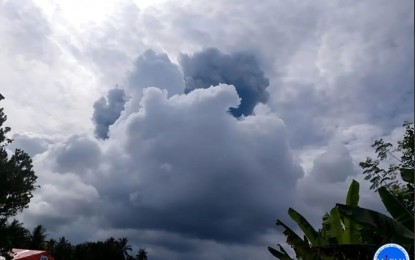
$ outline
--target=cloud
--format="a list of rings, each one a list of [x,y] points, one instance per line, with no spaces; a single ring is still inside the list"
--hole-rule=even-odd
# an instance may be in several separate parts
[[[97,138],[104,139],[108,138],[109,127],[119,118],[121,113],[124,109],[124,105],[126,101],[124,90],[115,88],[108,91],[107,98],[102,97],[95,102],[93,106],[94,110],[92,119],[95,125],[95,134]]]
[[[353,176],[357,173],[353,166],[352,159],[347,148],[343,145],[339,143],[334,143],[329,145],[326,152],[321,155],[314,160],[314,165],[311,171],[310,175],[319,180],[325,183],[329,183],[344,182],[348,176]]]
[[[53,141],[43,137],[32,136],[31,134],[21,133],[17,133],[13,135],[13,141],[9,146],[8,144],[8,149],[14,150],[15,148],[21,149],[27,153],[28,155],[32,157],[36,155],[44,152],[48,150],[48,145]]]
[[[285,138],[284,123],[275,114],[266,114],[251,116],[239,121],[227,114],[228,108],[239,105],[239,98],[234,88],[227,85],[220,85],[206,89],[197,89],[185,95],[176,95],[169,98],[167,92],[156,88],[145,88],[139,111],[128,116],[124,124],[116,124],[125,130],[114,130],[110,139],[125,136],[123,143],[118,145],[127,153],[120,169],[117,163],[109,172],[108,183],[100,183],[102,189],[106,189],[107,185],[117,183],[128,186],[117,188],[109,198],[118,200],[107,204],[117,206],[108,208],[106,213],[114,228],[148,228],[178,233],[188,236],[227,242],[248,241],[267,229],[277,210],[286,206],[286,201],[277,202],[273,198],[291,193],[297,179],[302,176],[302,169],[292,160]],[[131,180],[119,181],[115,173],[125,172]]]
[[[65,144],[55,147],[53,156],[55,157],[55,161],[56,165],[55,170],[61,173],[73,173],[80,174],[84,172],[88,169],[95,167],[99,162],[101,154],[100,148],[97,143],[91,140],[84,136],[78,136],[74,135],[67,140]]]
[[[184,87],[184,83],[183,76],[180,71],[178,66],[170,61],[169,57],[164,53],[157,53],[150,49],[141,54],[134,62],[134,65],[131,71],[130,71],[126,82],[128,94],[134,97],[127,105],[127,114],[138,110],[143,88],[148,87],[155,87],[168,90],[169,96],[173,95],[183,93]]]
[[[246,244],[253,243],[271,228],[277,212],[286,209],[292,201],[297,180],[303,176],[303,171],[293,158],[286,140],[287,133],[283,122],[275,114],[264,108],[256,110],[256,114],[237,120],[228,113],[229,107],[238,107],[240,99],[234,87],[223,84],[206,89],[197,89],[187,94],[169,96],[168,91],[153,87],[144,89],[138,111],[119,119],[107,141],[100,144],[85,136],[74,136],[43,154],[44,167],[54,171],[41,178],[42,184],[45,188],[38,191],[37,198],[26,216],[36,215],[39,221],[43,211],[46,220],[57,213],[61,206],[55,198],[49,198],[49,192],[60,189],[61,181],[55,184],[57,176],[67,176],[77,189],[67,191],[68,206],[71,210],[71,216],[78,214],[87,218],[91,216],[88,212],[94,210],[96,217],[90,225],[115,229],[152,230],[159,232],[167,232],[184,239],[176,245],[159,244],[163,248],[171,250],[188,250],[186,240],[215,241],[215,243]],[[69,221],[68,225],[75,225],[80,218],[71,219],[58,214],[52,221],[56,231],[58,223]],[[84,193],[86,203],[74,207],[78,197]],[[42,211],[38,210],[41,205],[49,205]],[[86,212],[84,207],[91,207]],[[275,200],[282,197],[286,199]]]
[[[259,65],[254,55],[246,52],[241,52],[230,54],[222,54],[218,49],[210,48],[192,55],[182,54],[180,57],[180,63],[184,73],[186,84],[185,93],[189,93],[195,89],[202,88],[207,88],[222,83],[235,86],[237,92],[242,101],[238,108],[231,108],[230,111],[234,116],[238,117],[242,115],[251,115],[255,106],[259,103],[266,103],[269,94],[265,91],[269,84],[269,80],[264,76],[264,72],[259,67]]]

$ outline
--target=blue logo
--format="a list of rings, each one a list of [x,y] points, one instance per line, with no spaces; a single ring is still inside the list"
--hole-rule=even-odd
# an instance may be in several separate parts
[[[374,257],[374,260],[410,260],[409,255],[405,249],[401,246],[397,244],[391,243],[384,245],[377,250]]]

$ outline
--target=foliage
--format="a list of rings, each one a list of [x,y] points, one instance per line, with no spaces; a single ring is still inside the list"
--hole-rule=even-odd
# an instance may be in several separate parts
[[[128,243],[128,239],[126,238],[114,239],[116,238],[111,237],[104,241],[91,242],[87,242],[72,246],[63,236],[57,241],[51,239],[48,243],[48,249],[51,254],[57,259],[66,260],[95,260],[104,259],[125,260],[129,260],[142,259],[137,255],[135,258],[128,253],[133,250]],[[146,254],[148,253],[143,250]]]
[[[147,256],[148,252],[143,249],[139,249],[138,254],[136,256],[136,260],[147,260],[148,258]]]
[[[16,243],[22,243],[17,241],[21,235],[18,223],[14,222],[16,229],[7,225],[8,218],[13,216],[27,207],[30,201],[33,196],[32,192],[39,187],[35,185],[37,178],[33,170],[32,160],[27,153],[20,149],[17,149],[9,155],[7,148],[8,144],[12,143],[11,139],[6,136],[11,131],[10,127],[3,126],[7,119],[7,117],[4,113],[4,109],[0,107],[0,254],[9,258],[8,254],[11,250],[11,246]]]
[[[380,187],[384,187],[390,191],[409,211],[414,212],[414,124],[406,121],[403,125],[405,132],[402,140],[398,141],[395,149],[393,144],[380,139],[375,141],[372,146],[374,148],[377,155],[377,159],[373,159],[368,156],[365,161],[359,163],[360,167],[364,169],[365,180],[369,180],[372,184],[371,189],[378,191]],[[390,163],[387,169],[382,168],[381,164],[391,160],[397,163]],[[405,183],[404,183],[397,177],[400,176]]]
[[[304,233],[304,239],[303,239],[282,222],[278,219],[276,224],[285,228],[284,234],[287,238],[287,243],[294,249],[297,259],[348,259],[352,256],[359,256],[359,259],[366,259],[372,252],[372,248],[364,247],[359,245],[363,240],[359,233],[361,229],[359,225],[349,219],[342,216],[335,206],[329,213],[324,214],[323,219],[322,228],[317,232],[304,217],[293,209],[289,209],[288,214],[297,224]],[[359,182],[353,181],[350,185],[346,200],[346,204],[350,206],[357,206],[359,199]],[[280,259],[292,259],[282,246],[278,245],[279,249],[275,249],[271,247],[268,248],[271,254]]]
[[[41,225],[37,225],[33,230],[33,231],[30,235],[30,240],[29,244],[28,249],[37,250],[44,250],[47,248],[46,243],[47,234],[46,233],[46,229]]]
[[[85,242],[77,245],[73,245],[64,237],[60,237],[58,240],[52,239],[47,240],[47,233],[45,228],[41,225],[36,226],[31,233],[24,227],[22,223],[14,219],[11,223],[4,223],[4,230],[1,230],[3,234],[7,234],[11,239],[6,240],[8,248],[20,248],[36,250],[47,250],[55,259],[66,260],[95,260],[102,259],[125,260],[147,259],[147,253],[144,249],[140,249],[135,257],[134,257],[129,254],[132,250],[127,238],[122,238],[116,239],[111,237],[103,241],[89,242]],[[2,237],[0,237],[1,242]]]
[[[10,127],[1,127],[7,118],[3,112],[3,108],[0,108],[0,217],[5,218],[12,216],[26,208],[32,197],[32,193],[37,187],[35,184],[37,178],[33,170],[32,161],[28,154],[19,149],[16,149],[9,159],[6,149],[7,145],[13,141],[7,138],[6,134],[10,131]]]
[[[328,213],[323,216],[322,228],[316,232],[306,219],[293,209],[289,209],[289,215],[298,225],[304,233],[304,239],[302,239],[296,234],[286,225],[277,219],[277,225],[285,227],[284,235],[286,235],[288,244],[294,249],[297,259],[372,259],[375,251],[379,247],[384,244],[394,242],[403,246],[412,254],[414,247],[414,215],[406,209],[386,187],[379,188],[379,194],[385,206],[390,213],[392,218],[378,212],[358,207],[359,195],[359,182],[353,181],[349,188],[346,201],[346,205],[338,204]],[[269,247],[268,249],[272,255],[280,259],[292,259],[286,251],[278,244],[279,249]]]

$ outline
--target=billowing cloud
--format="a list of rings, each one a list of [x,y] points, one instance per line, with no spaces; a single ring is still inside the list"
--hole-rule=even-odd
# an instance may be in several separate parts
[[[111,165],[110,173],[114,172],[104,183],[100,183],[98,187],[106,189],[107,185],[127,185],[123,188],[118,186],[110,200],[124,198],[118,203],[107,203],[117,207],[108,207],[106,213],[114,228],[149,228],[179,233],[188,236],[221,241],[249,241],[269,227],[269,221],[273,221],[275,212],[288,201],[277,202],[273,198],[291,193],[296,182],[302,175],[302,169],[292,160],[285,138],[286,134],[283,122],[274,114],[260,114],[238,121],[227,113],[229,107],[238,107],[239,99],[234,87],[226,85],[220,85],[207,89],[197,89],[186,95],[176,95],[169,98],[167,93],[155,88],[145,88],[140,110],[128,116],[124,124],[116,124],[121,129],[114,129],[112,137],[116,140],[123,137],[123,143],[112,144],[123,147],[126,154],[121,166],[117,164]],[[118,176],[122,172],[132,177],[129,181],[124,180],[120,182]]]
[[[62,173],[73,173],[80,174],[91,168],[95,167],[99,162],[101,152],[99,147],[97,143],[83,136],[76,136],[76,135],[69,138],[65,144],[58,146],[54,149],[54,153],[56,166],[56,171]]]
[[[170,61],[170,60],[166,53],[157,53],[150,49],[141,54],[134,62],[134,66],[130,72],[126,83],[128,94],[132,96],[132,101],[127,104],[127,114],[136,111],[139,107],[139,103],[141,99],[143,87],[155,87],[167,90],[169,95],[173,95],[183,93],[184,87],[184,83],[183,76],[180,71],[178,66]]]
[[[124,110],[124,105],[126,101],[126,97],[123,89],[114,88],[108,91],[107,98],[102,97],[95,102],[93,106],[94,110],[92,119],[95,125],[95,130],[94,132],[97,138],[104,139],[108,138],[109,126],[113,124],[120,116],[122,110]]]
[[[191,56],[184,54],[180,56],[180,63],[183,69],[186,83],[185,93],[189,93],[195,89],[202,88],[207,88],[222,83],[235,86],[237,93],[241,99],[241,103],[238,108],[231,108],[230,111],[234,116],[238,117],[242,115],[246,116],[252,114],[254,108],[259,102],[263,103],[267,101],[268,95],[266,89],[269,84],[269,80],[264,76],[264,72],[260,68],[258,62],[253,54],[245,52],[239,52],[231,54],[223,54],[217,49],[212,48],[196,53]]]
[[[100,146],[88,137],[75,136],[45,154],[55,166],[53,176],[69,174],[74,186],[78,186],[88,193],[85,198],[93,201],[98,219],[95,223],[115,229],[136,230],[153,230],[159,232],[167,232],[184,239],[214,241],[218,243],[253,243],[271,228],[277,212],[286,209],[292,200],[297,180],[303,176],[302,168],[294,161],[288,145],[284,123],[274,114],[264,109],[257,109],[254,115],[238,120],[228,113],[229,107],[238,107],[240,99],[234,87],[224,84],[205,89],[197,89],[187,94],[169,96],[166,90],[144,88],[139,111],[119,119],[113,128],[109,139]],[[56,187],[51,183],[39,192],[42,201],[51,207],[44,214],[57,211],[59,206],[45,194]],[[84,208],[80,206],[72,209],[82,215]],[[36,200],[33,210],[40,206],[41,202]],[[64,221],[58,217],[55,222]]]

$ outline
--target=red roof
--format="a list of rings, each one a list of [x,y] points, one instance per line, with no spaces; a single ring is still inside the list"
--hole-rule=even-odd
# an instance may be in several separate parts
[[[12,249],[13,257],[14,255],[13,260],[56,260],[46,251],[33,250],[21,249]]]

